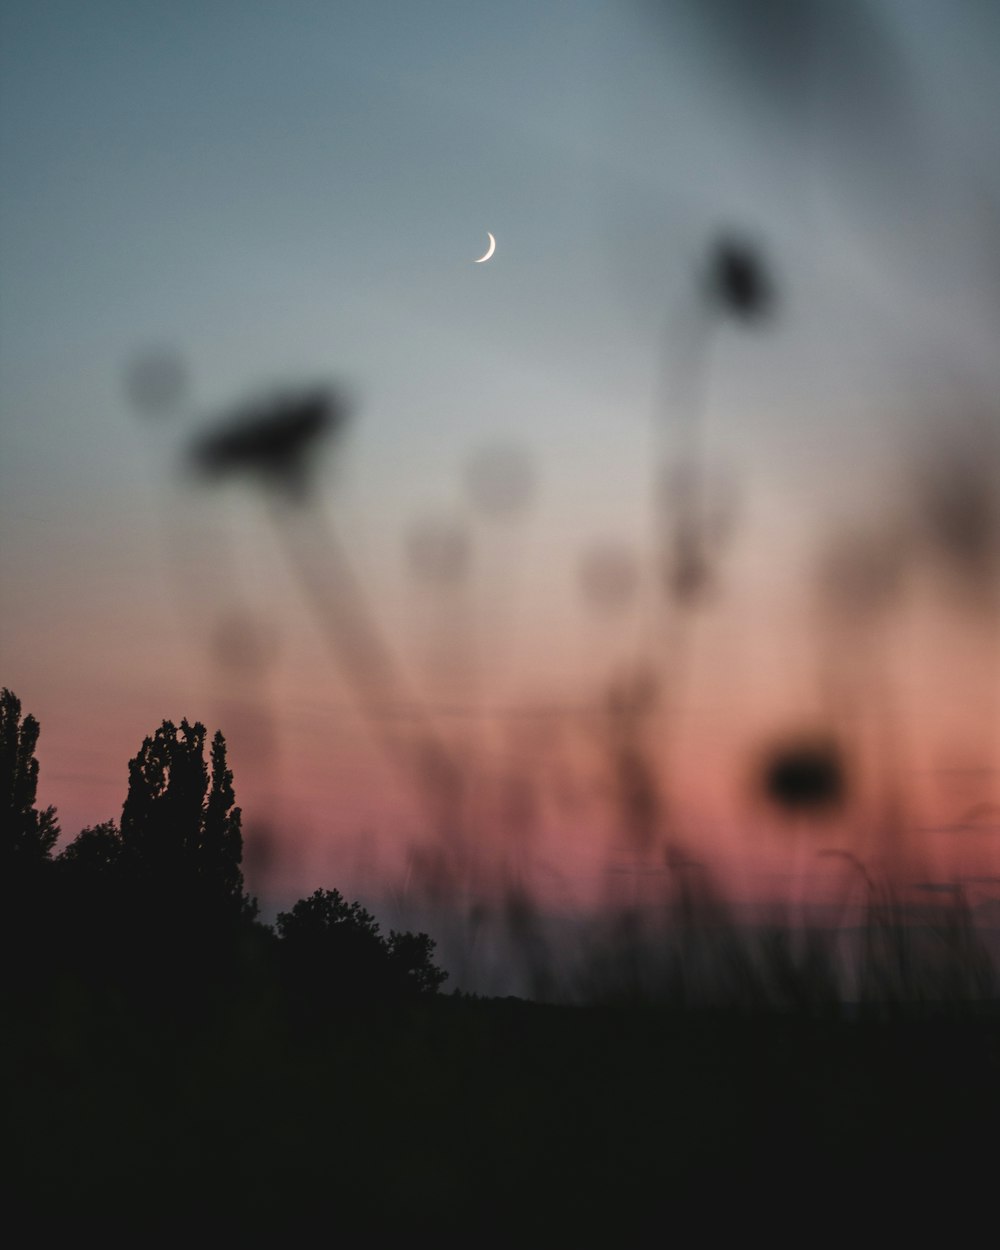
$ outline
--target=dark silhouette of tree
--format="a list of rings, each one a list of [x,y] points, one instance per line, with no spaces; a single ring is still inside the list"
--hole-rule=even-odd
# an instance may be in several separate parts
[[[40,812],[35,806],[38,766],[34,753],[40,727],[32,716],[22,717],[20,701],[6,688],[0,700],[0,815],[3,819],[3,858],[18,870],[3,875],[7,887],[0,944],[4,978],[28,995],[48,993],[59,984],[76,994],[127,1002],[145,1018],[162,1018],[162,1010],[194,1020],[238,995],[247,1003],[280,991],[281,977],[293,999],[322,1011],[341,1003],[391,1003],[435,994],[448,975],[431,962],[435,944],[426,934],[392,932],[384,938],[375,919],[357,902],[349,903],[335,890],[317,892],[278,917],[278,933],[256,921],[256,902],[243,893],[241,818],[222,732],[215,732],[206,762],[206,729],[201,723],[163,721],[129,763],[129,784],[121,819],[86,827],[54,860],[50,854],[59,832],[53,807]]]
[[[193,868],[202,826],[204,796],[208,781],[204,757],[205,728],[198,722],[193,726],[183,719],[179,730],[170,722],[164,721],[153,736],[145,738],[138,753],[129,763],[129,791],[123,807],[121,826],[122,839],[131,861],[154,874],[162,874],[173,879]]]
[[[433,965],[431,958],[435,943],[425,934],[391,932],[388,941],[380,935],[378,922],[357,902],[348,903],[337,890],[317,890],[313,895],[296,903],[290,913],[280,913],[277,919],[283,957],[291,988],[314,1006],[361,1001],[383,1001],[434,994],[448,975]]]
[[[425,933],[398,932],[391,930],[388,945],[388,954],[400,983],[418,995],[435,994],[447,978],[449,974],[432,963],[432,954],[437,944]]]
[[[22,716],[21,702],[13,692],[4,687],[0,693],[0,985],[16,993],[30,996],[52,966],[58,943],[51,902],[53,869],[50,853],[60,833],[53,806],[40,810],[36,805],[39,764],[35,754],[40,725],[32,715]]]
[[[241,809],[236,806],[232,772],[227,765],[225,741],[221,731],[216,731],[212,741],[210,785],[204,811],[199,851],[201,859],[200,870],[202,876],[216,883],[223,897],[234,902],[243,900],[243,880],[240,866],[242,855]]]
[[[84,828],[56,859],[61,867],[71,870],[74,875],[91,880],[98,879],[108,880],[112,878],[122,862],[123,846],[120,832],[115,821],[111,820],[95,826]]]
[[[54,934],[58,950],[55,962],[62,974],[77,984],[95,987],[122,986],[127,979],[124,972],[139,953],[138,926],[130,904],[129,883],[124,871],[125,855],[119,829],[113,820],[84,828],[54,861],[53,906],[49,912],[49,926]]]
[[[225,738],[217,730],[211,745],[211,771],[204,759],[206,729],[201,723],[190,724],[185,718],[178,727],[165,720],[153,736],[147,737],[129,766],[129,790],[122,811],[121,841],[130,875],[175,893],[187,904],[198,902],[232,912],[254,914],[255,906],[243,892],[241,810],[235,804],[232,773],[227,764]]]
[[[47,861],[60,832],[54,806],[39,810],[35,805],[39,767],[35,752],[40,728],[36,719],[30,714],[21,718],[21,701],[6,687],[0,693],[0,840],[0,853],[11,871],[25,870]]]

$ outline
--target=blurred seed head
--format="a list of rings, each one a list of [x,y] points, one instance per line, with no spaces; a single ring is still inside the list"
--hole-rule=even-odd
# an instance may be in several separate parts
[[[997,433],[986,429],[967,434],[964,438],[956,434],[947,446],[939,446],[934,453],[927,455],[916,476],[915,504],[918,525],[929,550],[964,589],[978,595],[990,594],[1000,573],[1000,462]]]
[[[220,666],[236,675],[252,677],[260,674],[272,666],[278,656],[278,640],[272,628],[254,622],[245,616],[234,613],[220,618],[216,625],[211,641],[212,653]]]
[[[406,551],[414,575],[433,588],[442,590],[460,584],[467,578],[472,560],[468,533],[460,523],[441,518],[426,518],[413,525],[406,539]]]
[[[515,444],[497,443],[481,447],[468,460],[466,468],[466,487],[473,505],[484,515],[498,519],[511,517],[525,510],[533,500],[536,488],[534,467],[528,453]]]
[[[582,558],[579,569],[580,588],[587,603],[594,608],[603,612],[617,611],[627,606],[634,599],[638,583],[638,568],[636,558],[626,545],[606,541],[594,545]]]
[[[157,417],[169,415],[181,406],[189,389],[188,371],[182,357],[175,349],[164,347],[153,347],[138,351],[126,365],[124,381],[127,396],[134,409],[144,416]]]
[[[651,713],[659,703],[660,689],[656,674],[649,668],[644,667],[620,677],[611,684],[606,695],[606,709],[617,722],[631,725],[635,719]]]
[[[706,598],[713,587],[712,565],[706,555],[699,537],[696,533],[679,529],[675,535],[673,545],[666,558],[664,569],[664,579],[668,596],[681,605],[690,606]]]
[[[278,396],[241,405],[221,420],[215,428],[197,438],[190,447],[188,462],[201,477],[212,480],[244,475],[254,478],[263,486],[300,503],[307,494],[319,449],[324,441],[341,432],[346,420],[346,404],[340,396],[323,387]]]
[[[663,575],[667,595],[680,604],[690,606],[703,599],[715,588],[718,559],[734,527],[736,510],[735,493],[728,481],[710,481],[689,463],[670,467],[660,478],[658,493],[658,503],[666,532]]]
[[[946,555],[958,565],[985,570],[994,548],[996,500],[983,473],[971,462],[964,464],[954,463],[936,467],[924,482],[924,498],[929,529]]]
[[[709,301],[718,308],[747,322],[764,320],[773,313],[775,298],[774,288],[758,250],[748,242],[735,237],[722,237],[714,246],[710,255],[706,277],[706,290]]]
[[[819,574],[820,592],[831,609],[853,619],[871,617],[885,611],[899,599],[904,578],[907,552],[904,538],[896,531],[870,532],[858,531],[838,533],[821,559]]]
[[[790,815],[820,815],[834,812],[844,805],[847,795],[846,769],[841,749],[831,737],[803,735],[774,745],[764,754],[759,774],[759,784],[766,798],[778,808]]]

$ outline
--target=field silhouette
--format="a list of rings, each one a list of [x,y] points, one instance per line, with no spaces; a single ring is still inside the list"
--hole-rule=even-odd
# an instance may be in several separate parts
[[[216,1218],[249,1240],[307,1226],[334,1208],[341,1230],[379,1235],[464,1236],[486,1219],[485,1245],[514,1236],[650,1240],[724,1196],[763,1216],[779,1183],[793,1211],[837,1195],[835,1219],[907,1206],[915,1187],[931,1186],[935,1203],[982,1198],[995,1161],[985,1130],[1000,1109],[1000,1021],[993,969],[958,890],[939,901],[932,920],[911,914],[865,875],[869,896],[855,1002],[844,1001],[834,933],[783,928],[740,935],[692,865],[680,870],[679,918],[658,951],[622,917],[601,951],[587,951],[590,994],[574,1005],[440,993],[448,973],[433,964],[434,941],[425,934],[381,932],[373,916],[332,889],[319,889],[267,927],[242,887],[240,817],[221,733],[210,742],[201,724],[163,722],[132,759],[121,821],[84,829],[55,857],[56,812],[36,807],[38,722],[4,689],[0,741],[4,803],[3,1059],[9,1132],[8,1207],[38,1228],[138,1229],[154,1218],[164,1232]],[[783,762],[777,786],[784,802],[826,801],[830,771],[809,758]],[[529,915],[510,919],[534,957]]]

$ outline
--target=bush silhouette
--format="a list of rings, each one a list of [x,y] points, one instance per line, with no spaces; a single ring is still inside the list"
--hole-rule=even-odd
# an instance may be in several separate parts
[[[425,934],[391,932],[387,940],[380,935],[378,922],[357,902],[348,903],[337,890],[317,890],[313,895],[296,903],[291,912],[278,914],[277,923],[283,958],[291,987],[315,1007],[332,1006],[338,1003],[412,998],[435,993],[447,975],[430,962],[435,943]]]

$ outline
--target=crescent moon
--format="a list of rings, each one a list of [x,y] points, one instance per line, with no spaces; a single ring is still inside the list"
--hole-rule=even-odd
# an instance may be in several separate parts
[[[495,252],[496,242],[492,233],[488,232],[489,246],[485,254],[479,258],[476,259],[475,263],[482,263],[489,260]]]

